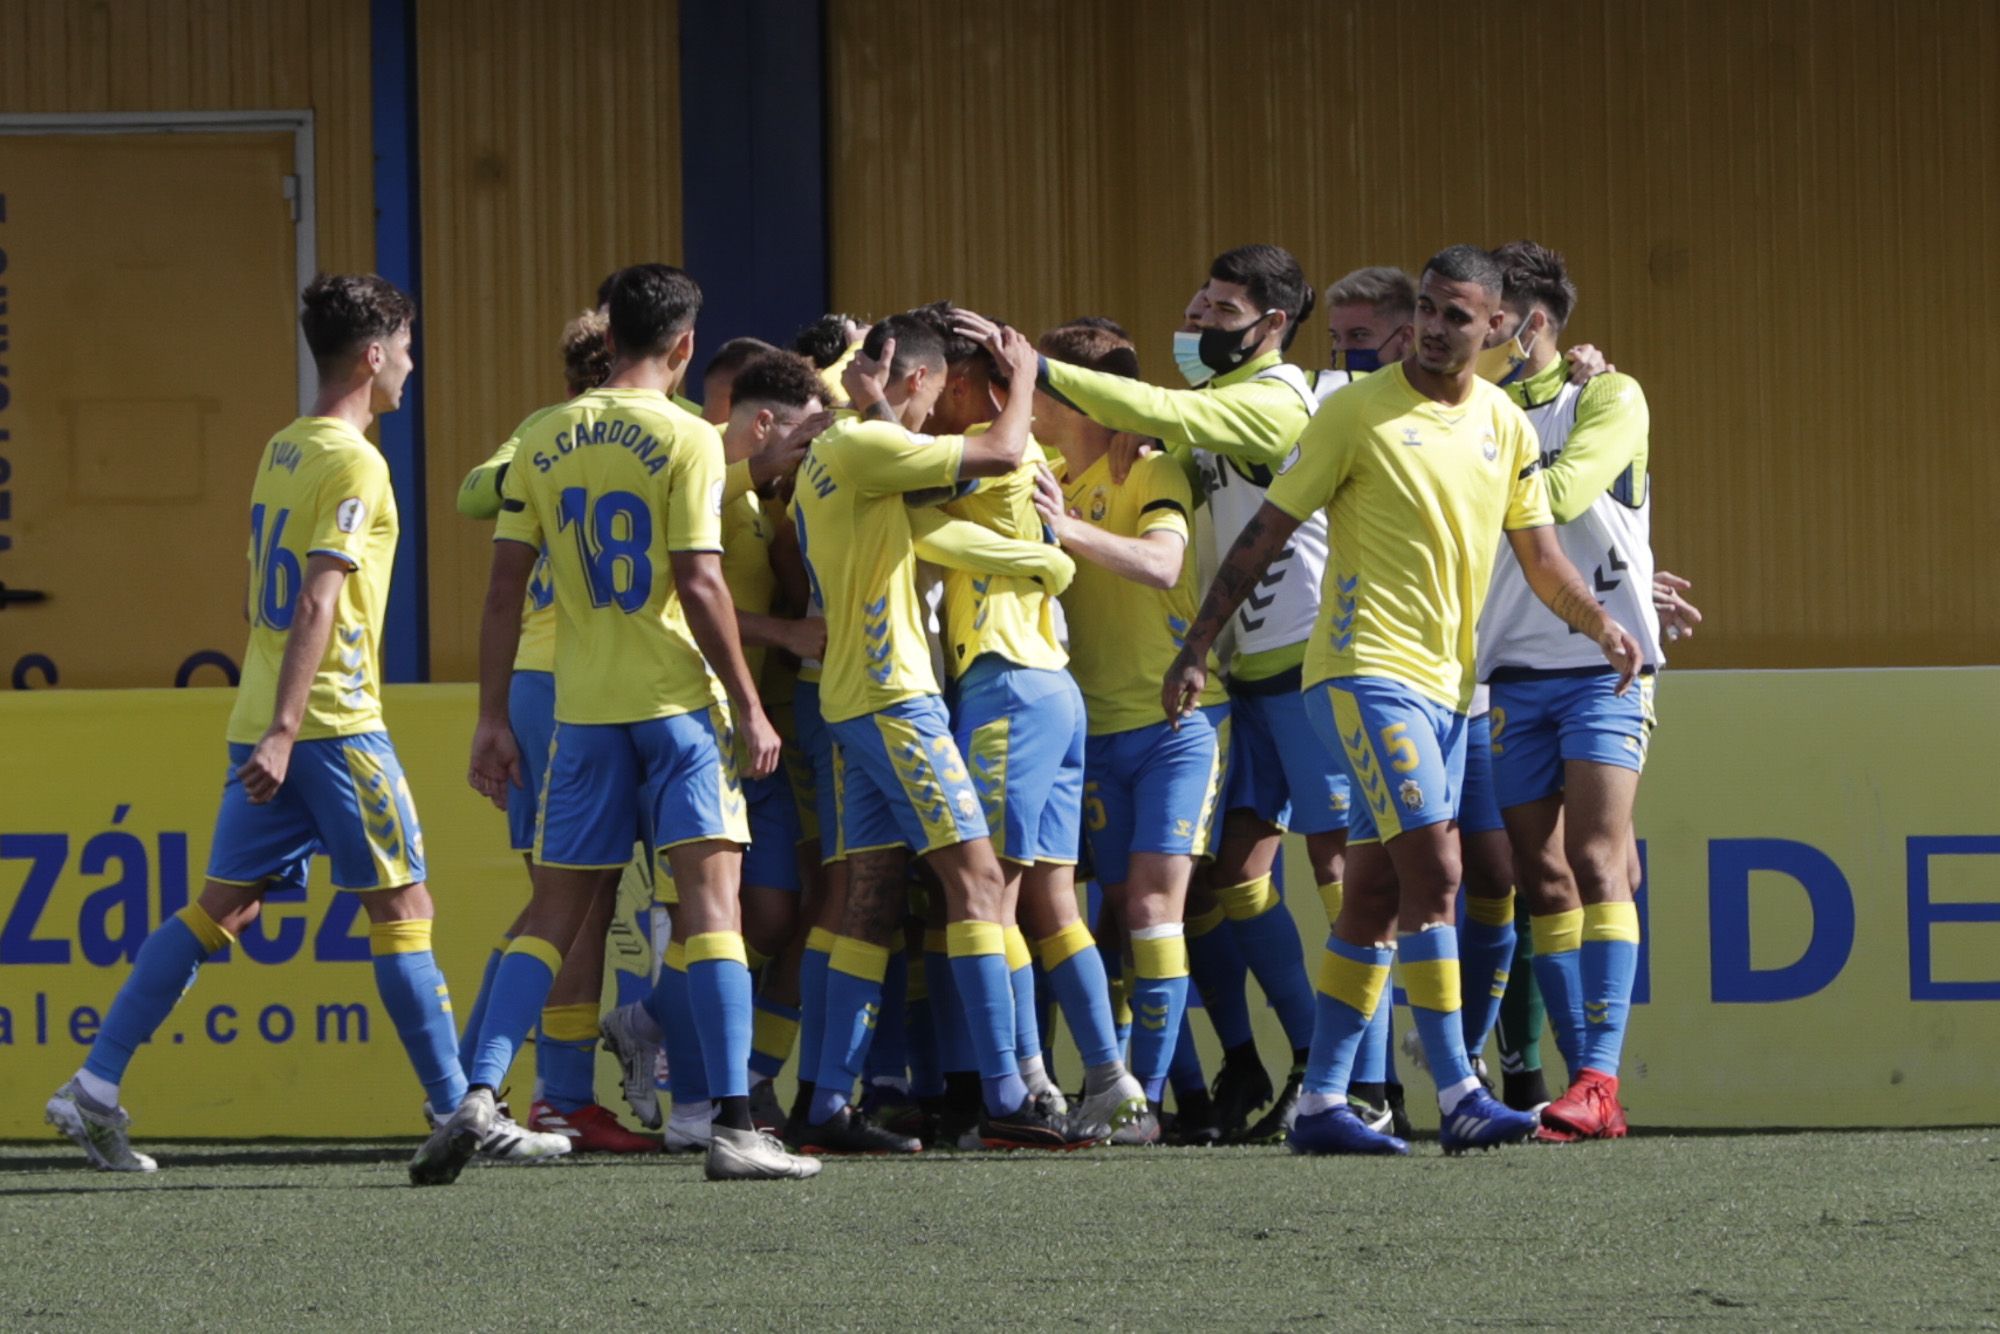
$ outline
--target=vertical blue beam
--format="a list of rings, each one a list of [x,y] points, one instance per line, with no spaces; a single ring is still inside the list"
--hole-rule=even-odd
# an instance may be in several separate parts
[[[399,682],[429,679],[428,585],[425,499],[421,258],[420,244],[415,0],[371,0],[371,100],[374,171],[376,271],[412,296],[420,310],[411,348],[418,368],[407,383],[401,409],[378,420],[380,444],[389,463],[401,527],[384,637],[384,679]]]
[[[798,328],[826,311],[830,288],[827,237],[824,35],[823,0],[695,0],[680,7],[684,265],[705,292],[694,367],[698,374],[709,352],[731,337],[750,335],[783,345]]]

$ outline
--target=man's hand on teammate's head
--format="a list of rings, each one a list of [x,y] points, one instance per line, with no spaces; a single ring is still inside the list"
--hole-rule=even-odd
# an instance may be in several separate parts
[[[509,787],[525,787],[518,748],[510,725],[482,718],[475,729],[468,772],[468,783],[501,810],[506,810]]]
[[[251,804],[265,804],[275,796],[285,780],[294,743],[293,736],[278,732],[267,732],[257,743],[250,756],[236,773]]]
[[[887,338],[879,359],[872,359],[863,351],[857,350],[842,373],[842,386],[855,410],[860,413],[877,403],[885,403],[896,349],[895,339]]]
[[[1612,372],[1616,369],[1595,346],[1587,343],[1574,346],[1564,353],[1569,369],[1568,379],[1572,384],[1583,385],[1600,375]]]
[[[953,330],[962,336],[980,344],[988,350],[997,361],[1004,363],[1001,342],[1002,325],[976,312],[960,307],[952,307],[949,319]]]
[[[1040,356],[1033,343],[1018,331],[1009,326],[999,326],[995,339],[987,345],[995,359],[1008,371],[1011,384],[1018,391],[1031,389],[1039,369]]]
[[[1114,484],[1122,485],[1139,459],[1160,451],[1157,441],[1145,436],[1128,432],[1117,432],[1111,439],[1107,453],[1109,473]]]
[[[1655,572],[1652,591],[1654,606],[1658,614],[1662,631],[1669,641],[1692,636],[1704,617],[1699,609],[1682,595],[1692,587],[1691,581],[1665,570]]]

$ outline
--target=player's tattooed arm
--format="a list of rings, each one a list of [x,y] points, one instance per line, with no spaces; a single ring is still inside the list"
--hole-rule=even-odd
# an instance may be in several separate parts
[[[1220,565],[1163,686],[1162,705],[1168,721],[1177,727],[1178,720],[1196,708],[1207,681],[1207,654],[1240,603],[1248,595],[1298,527],[1300,521],[1266,501],[1244,527]]]
[[[1551,525],[1509,531],[1506,535],[1530,586],[1538,598],[1572,630],[1590,637],[1619,674],[1617,693],[1623,694],[1643,664],[1637,640],[1598,604],[1589,587],[1563,551]]]

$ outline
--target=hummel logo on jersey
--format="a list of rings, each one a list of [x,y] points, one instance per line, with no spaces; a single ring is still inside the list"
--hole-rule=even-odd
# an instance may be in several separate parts
[[[1408,447],[1420,447],[1423,442],[1417,429],[1412,426],[1405,426],[1403,438],[1401,443]]]

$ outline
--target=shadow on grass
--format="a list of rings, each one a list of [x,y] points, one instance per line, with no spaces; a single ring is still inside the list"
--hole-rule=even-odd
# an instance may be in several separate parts
[[[140,1145],[141,1149],[166,1154],[166,1167],[307,1166],[401,1164],[408,1162],[412,1148],[374,1144],[364,1145],[310,1146],[296,1143],[263,1145],[245,1144],[222,1147],[219,1143],[214,1147],[170,1144]],[[17,1173],[86,1168],[80,1152],[55,1150],[37,1154],[0,1153],[0,1176]]]

